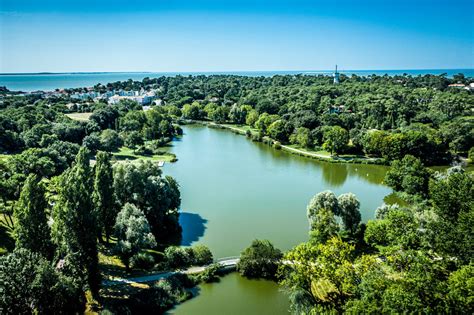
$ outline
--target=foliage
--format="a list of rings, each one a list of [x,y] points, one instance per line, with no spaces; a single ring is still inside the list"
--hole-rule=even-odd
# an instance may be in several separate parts
[[[110,155],[105,152],[98,152],[96,156],[96,163],[94,169],[95,173],[94,180],[94,188],[92,196],[96,211],[100,229],[99,239],[102,239],[101,232],[105,234],[108,243],[109,238],[113,231],[113,226],[110,222],[114,222],[118,211],[116,203],[113,182],[113,172],[110,160]]]
[[[31,252],[26,249],[17,249],[12,253],[0,258],[0,308],[3,314],[64,314],[79,313],[84,311],[84,298],[81,293],[81,289],[73,279],[65,276],[55,269],[39,254]]]
[[[406,155],[402,160],[397,160],[392,162],[390,170],[386,174],[384,181],[387,185],[391,187],[396,191],[402,191],[414,195],[426,195],[428,191],[428,183],[430,175],[429,171],[425,169],[420,160],[410,155]]]
[[[98,267],[98,256],[97,243],[98,227],[97,218],[92,199],[92,181],[93,177],[89,164],[88,154],[85,148],[81,148],[76,158],[74,166],[62,174],[60,179],[58,196],[53,211],[54,222],[53,227],[53,234],[55,243],[58,249],[57,256],[60,258],[66,258],[74,260],[73,264],[76,273],[80,274],[83,279],[87,280],[90,289],[94,295],[98,293],[100,282],[100,277]]]
[[[179,238],[181,232],[181,228],[178,221],[179,216],[178,209],[181,201],[178,183],[170,176],[163,177],[160,169],[158,165],[151,161],[141,161],[136,162],[130,162],[116,163],[114,166],[114,188],[118,203],[122,207],[127,203],[133,204],[143,211],[150,225],[151,231],[158,242],[165,242]]]
[[[52,258],[52,251],[53,249],[51,241],[50,228],[47,222],[47,202],[45,198],[45,190],[43,184],[39,181],[37,176],[32,174],[26,180],[21,192],[19,200],[14,212],[15,222],[15,228],[14,232],[17,248],[24,248],[41,255],[46,258]]]
[[[150,231],[150,228],[147,220],[143,212],[138,208],[132,204],[126,203],[117,216],[114,228],[117,239],[116,250],[120,256],[126,267],[128,269],[130,265],[130,259],[135,255],[139,253],[142,249],[156,246],[156,242],[154,237]]]
[[[251,278],[258,278],[275,279],[278,265],[282,257],[281,251],[277,249],[267,240],[254,240],[251,245],[242,252],[240,256],[240,259],[237,265],[237,269],[241,275]]]
[[[212,263],[213,261],[213,257],[212,253],[208,247],[204,245],[197,245],[192,248],[194,255],[194,261],[193,263],[197,265],[207,265]]]

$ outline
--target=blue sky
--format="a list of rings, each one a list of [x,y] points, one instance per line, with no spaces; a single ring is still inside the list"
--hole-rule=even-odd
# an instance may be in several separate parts
[[[411,0],[305,1],[301,0],[283,1],[247,1],[183,1],[106,0],[60,1],[46,0],[40,1],[0,0],[0,72],[21,72],[116,71],[212,71],[319,70],[332,69],[336,62],[343,69],[405,69],[474,68],[474,1],[470,0]]]

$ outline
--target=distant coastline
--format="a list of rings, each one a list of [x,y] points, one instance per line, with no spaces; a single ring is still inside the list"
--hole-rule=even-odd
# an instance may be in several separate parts
[[[92,71],[56,72],[8,72],[6,73],[0,72],[0,76],[21,75],[65,75],[67,74],[71,75],[106,74],[147,74],[145,73],[154,74],[192,74],[223,74],[246,73],[282,73],[321,74],[331,73],[335,70],[329,69],[325,70],[239,70],[217,71]],[[474,68],[441,68],[437,69],[435,68],[425,69],[419,68],[421,69],[342,69],[338,71],[341,73],[356,73],[360,72],[378,74],[383,72],[392,73],[400,73],[405,72],[408,74],[411,72],[422,72],[426,74],[435,74],[441,71],[449,72],[460,71],[459,73],[470,72],[474,72]]]
[[[271,77],[277,75],[332,75],[333,70],[281,70],[279,71],[243,71],[177,72],[57,72],[21,73],[0,73],[0,86],[5,86],[12,91],[19,91],[28,92],[41,90],[44,91],[52,91],[59,89],[91,87],[97,84],[105,84],[113,82],[130,80],[140,81],[147,77],[151,78],[179,76],[216,75],[229,75],[255,77],[261,76],[266,77]],[[470,69],[411,69],[391,70],[387,69],[377,70],[353,70],[339,69],[340,73],[348,76],[355,75],[362,76],[377,75],[381,76],[386,75],[392,76],[405,74],[413,76],[424,75],[428,74],[439,75],[445,73],[449,77],[462,72],[467,77],[474,77],[474,68]]]

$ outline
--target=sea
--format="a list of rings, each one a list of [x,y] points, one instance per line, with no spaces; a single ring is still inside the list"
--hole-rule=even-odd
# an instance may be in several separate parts
[[[250,76],[254,77],[261,76],[270,77],[276,75],[294,75],[298,74],[315,75],[321,74],[326,75],[332,74],[333,70],[307,70],[305,71],[251,71],[207,72],[92,72],[70,73],[26,73],[18,74],[0,73],[0,86],[4,86],[12,91],[21,91],[28,92],[40,90],[47,91],[52,91],[56,89],[68,88],[89,87],[93,86],[99,83],[104,84],[119,81],[124,81],[129,79],[141,81],[144,77],[155,78],[163,76],[216,75],[229,75]],[[467,77],[474,77],[474,69],[430,69],[420,70],[409,69],[405,70],[343,70],[338,72],[347,75],[355,74],[361,76],[366,76],[374,74],[379,75],[384,75],[386,74],[390,76],[408,74],[414,76],[429,74],[439,75],[445,73],[451,78],[454,74],[462,73]]]

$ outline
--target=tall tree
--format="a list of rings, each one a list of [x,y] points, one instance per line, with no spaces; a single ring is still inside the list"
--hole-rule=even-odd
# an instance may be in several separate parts
[[[352,234],[354,233],[357,227],[361,220],[361,215],[359,210],[360,206],[360,202],[353,193],[346,193],[338,196],[338,205],[343,225],[345,230]]]
[[[110,236],[113,231],[113,221],[114,223],[118,211],[115,198],[113,184],[113,170],[110,161],[110,154],[100,151],[96,156],[95,174],[94,183],[93,200],[97,211],[98,221],[100,227],[99,232],[99,239],[103,239],[101,237],[102,231],[105,235],[108,244]]]
[[[138,208],[132,204],[126,203],[122,209],[118,214],[115,225],[115,230],[118,240],[117,245],[117,249],[127,269],[129,269],[130,262],[130,258],[139,253],[141,249],[156,246],[156,242],[154,237],[150,230],[149,224],[143,212]]]
[[[96,215],[92,198],[93,179],[86,147],[82,147],[77,156],[73,167],[69,169],[61,176],[59,188],[58,199],[54,208],[54,217],[53,234],[58,247],[58,256],[67,260],[74,260],[73,263],[77,272],[86,280],[93,295],[97,295],[100,283],[100,276],[98,268],[98,256],[97,241],[98,227]]]
[[[30,174],[26,180],[20,195],[19,201],[15,209],[14,215],[16,223],[14,233],[17,247],[24,248],[42,255],[46,258],[51,259],[52,253],[51,232],[47,222],[47,217],[46,213],[47,205],[44,186],[36,175]]]

